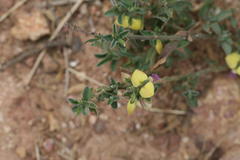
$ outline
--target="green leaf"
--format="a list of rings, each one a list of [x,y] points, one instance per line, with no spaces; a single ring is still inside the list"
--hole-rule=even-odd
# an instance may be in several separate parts
[[[113,27],[113,36],[115,37],[116,36],[118,32],[117,27],[118,26],[114,24]]]
[[[89,108],[90,112],[92,112],[96,114],[97,116],[98,114],[97,109],[95,108]]]
[[[194,90],[189,90],[183,93],[184,97],[185,96],[187,103],[190,107],[197,107],[198,105],[198,101],[197,97],[199,96],[199,92]]]
[[[210,26],[213,31],[218,35],[220,35],[222,31],[221,32],[221,28],[220,25],[217,23],[212,23]]]
[[[225,42],[221,43],[221,46],[226,54],[228,54],[232,52],[232,48],[231,44],[228,43],[228,42]]]
[[[105,58],[107,55],[107,53],[103,53],[105,54],[95,54],[95,57],[98,58]]]
[[[111,63],[111,70],[113,71],[117,70],[116,69],[117,60],[113,60]]]
[[[80,105],[76,105],[72,107],[72,111],[77,114],[80,114],[82,111],[82,107]]]
[[[203,24],[203,30],[209,33],[210,33],[210,24],[206,23],[207,24]]]
[[[214,18],[219,22],[231,17],[233,13],[232,10],[224,10],[226,11],[222,11]]]
[[[192,4],[190,2],[182,0],[178,0],[180,1],[177,1],[169,6],[170,7],[172,8],[179,13],[184,11],[185,10],[189,10],[187,9],[192,8]]]
[[[162,21],[162,22],[167,23],[168,22],[168,18],[164,17],[157,16],[156,18]]]
[[[118,16],[119,14],[118,10],[116,9],[118,8],[113,8],[109,10],[104,13],[105,16]]]
[[[112,108],[116,109],[118,107],[117,102],[114,102],[111,104]]]
[[[90,43],[95,42],[100,39],[94,38],[92,39],[90,39],[85,42],[86,43]]]
[[[126,37],[128,35],[129,31],[128,30],[124,30],[118,33],[118,37],[122,39]]]
[[[99,66],[100,66],[110,61],[111,61],[112,58],[109,56],[107,57],[106,57],[101,61],[96,65]]]
[[[132,5],[133,7],[133,1],[131,0],[120,0],[118,3],[120,7],[126,8],[127,9],[131,7]]]
[[[119,42],[115,39],[114,38],[111,42],[110,46],[112,47],[110,48],[114,48],[117,44]]]
[[[82,99],[86,101],[89,101],[92,97],[93,95],[93,91],[92,93],[93,89],[92,88],[86,87],[85,88],[83,92],[83,96]]]
[[[120,24],[122,24],[122,17],[124,16],[118,16],[117,18],[117,22]]]
[[[76,99],[69,98],[68,101],[72,104],[79,104],[79,101],[75,100]]]
[[[106,41],[112,41],[113,37],[110,33],[109,35],[103,35],[101,38]]]
[[[232,17],[230,21],[232,26],[232,27],[236,29],[238,26],[238,24],[236,23],[238,23],[236,19]]]
[[[199,13],[199,15],[202,19],[207,20],[208,20],[209,16],[209,14],[208,16],[209,12],[213,7],[213,0],[205,0],[204,3],[204,4],[200,10]]]
[[[185,40],[181,40],[178,45],[179,48],[183,48],[189,45],[190,43],[190,42]]]

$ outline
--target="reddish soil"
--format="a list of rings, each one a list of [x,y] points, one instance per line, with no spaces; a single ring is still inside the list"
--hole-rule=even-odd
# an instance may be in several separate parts
[[[80,46],[76,43],[75,48],[70,48],[61,47],[49,50],[28,87],[23,84],[35,61],[37,56],[33,56],[11,67],[0,73],[0,160],[111,160],[213,160],[239,160],[240,130],[239,124],[240,120],[240,97],[239,78],[230,77],[228,73],[221,73],[217,75],[212,75],[203,81],[204,91],[199,101],[199,107],[193,110],[194,113],[187,116],[168,115],[149,112],[139,109],[132,116],[128,116],[126,110],[126,103],[121,103],[120,109],[114,110],[104,103],[100,104],[100,115],[77,116],[72,113],[70,104],[65,100],[69,97],[79,97],[85,85],[99,87],[85,79],[80,79],[70,73],[70,84],[67,97],[64,94],[64,52],[74,51],[69,55],[70,62],[77,63],[75,69],[102,83],[107,83],[110,76],[120,79],[120,72],[111,72],[107,64],[99,68],[94,66],[99,62],[93,55],[102,51],[87,44]],[[52,32],[62,16],[70,9],[71,5],[51,8],[40,7],[44,0],[33,0],[25,4],[0,24],[0,64],[21,53],[29,47],[37,47],[46,41],[46,35],[36,41],[17,39],[10,30],[17,24],[16,19],[22,12],[27,13],[40,11],[46,18]],[[102,15],[110,6],[109,1],[96,1],[95,3],[82,5],[69,22],[77,24],[86,31],[91,32],[107,33],[111,31],[111,20]],[[170,86],[166,86],[154,100],[160,109],[170,106],[177,106],[177,109],[186,109],[186,103],[180,98],[167,92]],[[82,43],[92,36],[65,28],[58,36],[64,38],[79,37]],[[11,0],[0,0],[0,16],[8,10],[17,1]],[[226,0],[219,4],[223,6],[227,4],[231,6],[239,6],[240,2]],[[182,69],[182,73],[193,64],[185,63]],[[202,54],[200,48],[197,54]]]

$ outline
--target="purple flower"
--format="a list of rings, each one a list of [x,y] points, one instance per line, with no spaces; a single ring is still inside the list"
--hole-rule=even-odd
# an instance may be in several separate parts
[[[237,78],[237,74],[233,72],[230,72],[229,74],[229,78],[230,77],[234,79]]]
[[[157,74],[152,74],[151,76],[153,80],[153,81],[157,81],[160,80],[160,76]]]

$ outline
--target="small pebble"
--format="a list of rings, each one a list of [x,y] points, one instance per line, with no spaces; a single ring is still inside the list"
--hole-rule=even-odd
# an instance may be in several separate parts
[[[5,133],[7,133],[11,132],[11,128],[8,126],[4,126],[4,128],[3,128]]]
[[[93,115],[90,115],[89,118],[89,123],[92,125],[96,123],[97,119],[97,117]]]
[[[141,124],[139,123],[138,122],[135,126],[138,131],[141,127]]]
[[[45,140],[43,144],[43,148],[48,152],[51,152],[54,148],[54,140],[52,139],[48,139],[46,140]]]
[[[70,121],[69,124],[70,128],[72,129],[76,128],[76,126],[73,121]]]
[[[67,128],[67,124],[63,122],[61,125],[62,128]]]
[[[69,65],[71,66],[69,67],[76,67],[79,63],[79,61],[77,60],[73,61],[70,61]]]
[[[102,114],[98,117],[103,120],[108,120],[108,116],[104,114]]]

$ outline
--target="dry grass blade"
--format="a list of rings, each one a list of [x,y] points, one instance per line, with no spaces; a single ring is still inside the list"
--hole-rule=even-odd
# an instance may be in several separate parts
[[[71,53],[67,51],[69,50],[65,50],[64,53],[65,68],[65,79],[64,92],[64,96],[66,96],[68,91],[70,78],[69,69],[68,71],[69,63],[69,53]]]
[[[28,1],[29,0],[22,0],[18,2],[4,14],[0,17],[0,22],[4,21],[7,17],[17,9],[23,5],[24,3]]]
[[[58,25],[57,27],[51,36],[48,41],[50,42],[54,40],[57,36],[60,31],[64,26],[65,23],[70,19],[74,12],[78,9],[81,4],[82,4],[83,0],[77,0],[75,4],[66,15],[61,21]],[[46,49],[45,51],[44,49],[38,57],[32,69],[26,79],[24,83],[26,84],[24,85],[28,85],[30,82],[38,67],[40,63],[44,57],[46,53]]]
[[[85,74],[81,72],[79,72],[71,68],[68,68],[69,72],[73,73],[74,74],[80,79],[87,80],[99,86],[104,86],[106,85],[102,83],[90,77],[89,77]]]
[[[182,116],[180,115],[185,115],[188,113],[185,111],[181,110],[177,110],[165,109],[151,108],[143,108],[146,110],[152,112],[160,113],[165,114],[170,114]]]
[[[54,0],[47,2],[47,5],[54,6],[64,5],[69,4],[75,3],[77,0]]]
[[[36,160],[41,160],[41,158],[39,148],[37,144],[35,146]]]

